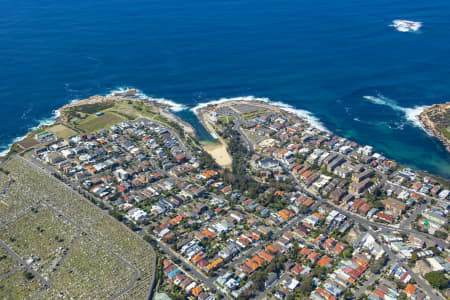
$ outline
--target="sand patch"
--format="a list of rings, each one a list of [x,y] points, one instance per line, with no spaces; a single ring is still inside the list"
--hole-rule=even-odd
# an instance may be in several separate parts
[[[209,145],[203,147],[205,151],[209,153],[221,167],[227,167],[231,166],[232,162],[232,159],[230,155],[227,151],[227,149],[225,145],[220,143],[219,144],[215,144]]]

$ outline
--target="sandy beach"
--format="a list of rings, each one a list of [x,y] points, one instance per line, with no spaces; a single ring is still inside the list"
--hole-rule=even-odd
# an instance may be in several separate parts
[[[227,149],[226,145],[225,145],[221,143],[217,144],[207,145],[203,147],[205,151],[207,151],[215,160],[221,167],[227,167],[231,166],[232,162],[232,158],[231,157],[227,151]]]

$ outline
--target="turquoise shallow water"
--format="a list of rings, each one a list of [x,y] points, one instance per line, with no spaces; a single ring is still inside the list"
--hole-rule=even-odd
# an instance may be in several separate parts
[[[190,109],[186,109],[175,113],[178,117],[187,122],[193,127],[198,137],[199,141],[212,142],[216,141],[215,140],[211,135],[205,128],[201,123],[194,113]]]
[[[330,131],[372,146],[402,163],[450,178],[450,156],[436,139],[430,137],[410,120],[413,107],[443,102],[450,99],[450,36],[449,1],[441,0],[430,2],[416,0],[330,1],[251,1],[223,0],[186,2],[176,0],[160,1],[136,0],[31,1],[0,1],[0,153],[15,139],[23,135],[31,128],[52,117],[52,111],[74,99],[84,98],[94,94],[105,94],[120,87],[135,87],[152,96],[170,99],[192,107],[200,103],[220,98],[252,95],[285,102],[313,113]],[[398,17],[423,22],[421,31],[413,33],[401,33],[388,25]],[[369,100],[363,96],[377,97]]]

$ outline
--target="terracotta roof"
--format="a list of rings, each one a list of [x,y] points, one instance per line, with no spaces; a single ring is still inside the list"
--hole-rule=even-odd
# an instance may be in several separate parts
[[[417,287],[411,284],[408,284],[404,290],[406,294],[410,295],[414,294],[415,290],[416,292]]]
[[[322,257],[317,263],[318,265],[322,267],[326,267],[328,265],[332,262],[332,259],[326,256]]]
[[[270,262],[274,259],[274,256],[267,252],[268,251],[263,250],[259,252],[258,255],[267,261]]]

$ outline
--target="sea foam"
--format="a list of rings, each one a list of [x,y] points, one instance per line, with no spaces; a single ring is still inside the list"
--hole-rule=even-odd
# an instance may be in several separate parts
[[[43,126],[49,126],[53,124],[54,124],[55,120],[60,117],[60,113],[58,110],[54,110],[51,116],[46,118],[41,119],[36,121],[37,125],[30,127],[27,131],[29,132],[38,129]],[[17,137],[12,140],[4,149],[3,151],[0,151],[0,157],[2,156],[6,156],[10,150],[13,144],[21,141],[25,139],[27,135]]]
[[[242,97],[222,98],[220,99],[198,104],[198,105],[191,109],[196,115],[199,110],[208,106],[209,105],[214,105],[221,104],[229,102],[250,102],[254,101],[258,102],[262,102],[269,105],[275,106],[290,113],[294,114],[301,118],[306,120],[311,126],[322,131],[329,132],[329,131],[319,119],[310,112],[302,109],[298,109],[289,104],[282,102],[276,101],[272,101],[268,98],[264,97],[246,96],[240,96]]]
[[[393,27],[398,31],[401,32],[415,32],[419,31],[422,26],[422,22],[413,21],[407,20],[396,19],[388,26]]]
[[[163,98],[155,98],[147,95],[138,89],[131,87],[120,87],[118,88],[113,90],[104,96],[107,97],[113,96],[117,94],[124,94],[128,92],[133,90],[137,92],[132,96],[125,96],[128,97],[133,97],[138,99],[161,104],[167,106],[171,110],[175,112],[177,112],[188,109],[188,107],[182,104],[177,103],[171,100]]]
[[[403,112],[405,119],[412,123],[414,125],[423,129],[426,131],[419,119],[419,115],[430,106],[416,106],[412,108],[403,107],[398,105],[394,100],[384,96],[380,94],[376,96],[363,96],[363,98],[375,104],[380,105],[384,105],[389,107],[396,111]]]
[[[251,102],[253,101],[260,102],[278,107],[301,118],[306,120],[313,128],[316,128],[322,131],[329,132],[329,131],[319,119],[310,112],[305,110],[295,108],[291,105],[281,102],[272,101],[268,98],[251,96],[244,96],[240,97],[224,98],[199,104],[191,109],[197,115],[198,110],[206,107],[209,105],[215,105],[230,102]],[[104,95],[106,97],[111,97],[118,94],[124,94],[134,89],[137,92],[132,96],[127,96],[147,101],[154,102],[167,106],[171,110],[175,112],[186,110],[189,107],[164,98],[155,98],[147,95],[137,89],[130,87],[121,87],[116,89],[115,89]],[[45,118],[37,121],[37,125],[30,128],[29,131],[35,130],[43,126],[49,126],[53,124],[56,119],[61,116],[59,110],[54,110],[51,117]],[[27,136],[22,136],[14,139],[6,148],[6,149],[0,152],[0,156],[5,156],[9,151],[12,145],[22,140]],[[73,99],[68,103],[74,104],[80,101],[80,99]]]

